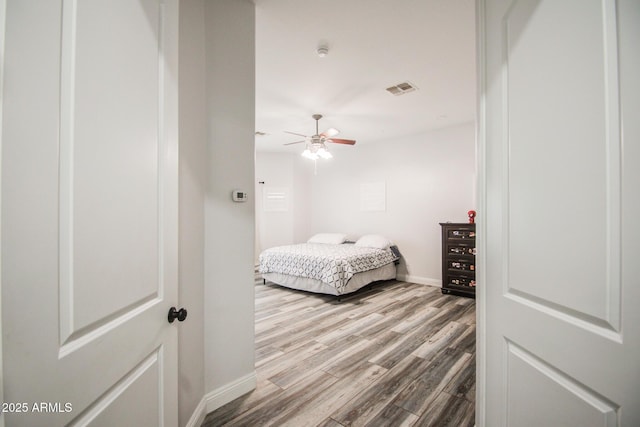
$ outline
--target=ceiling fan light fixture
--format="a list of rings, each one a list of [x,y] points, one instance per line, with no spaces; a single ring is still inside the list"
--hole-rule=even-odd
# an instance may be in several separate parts
[[[336,128],[330,128],[323,133],[319,133],[318,126],[318,121],[322,118],[322,114],[315,114],[311,117],[316,121],[316,133],[311,136],[307,136],[292,132],[285,131],[285,132],[305,137],[306,140],[283,144],[285,145],[289,145],[306,142],[304,151],[300,155],[304,157],[316,161],[319,159],[330,159],[334,156],[328,151],[326,143],[333,143],[350,145],[354,145],[357,141],[353,140],[333,138],[333,135],[340,133]]]
[[[316,160],[320,157],[319,156],[317,153],[313,152],[307,148],[303,151],[302,156],[311,160]]]
[[[324,159],[330,159],[334,157],[332,155],[326,148],[322,147],[318,149],[317,154],[319,156]]]

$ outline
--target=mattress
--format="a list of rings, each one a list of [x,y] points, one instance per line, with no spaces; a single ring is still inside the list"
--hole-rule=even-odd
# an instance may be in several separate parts
[[[260,256],[259,271],[265,279],[293,288],[338,295],[350,292],[360,287],[359,278],[349,285],[354,276],[371,270],[371,280],[365,275],[361,276],[366,283],[360,284],[363,286],[371,281],[395,278],[395,268],[394,261],[398,258],[388,249],[381,249],[357,246],[352,244],[336,244],[307,243],[303,244],[281,246],[265,250]],[[376,278],[378,274],[382,274],[381,278]],[[375,272],[383,267],[387,268]]]

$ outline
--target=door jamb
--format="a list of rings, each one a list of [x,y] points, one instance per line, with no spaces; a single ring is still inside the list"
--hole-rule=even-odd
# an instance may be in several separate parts
[[[475,425],[479,427],[485,426],[486,414],[486,319],[487,305],[486,296],[486,223],[487,213],[486,192],[486,111],[485,96],[487,85],[485,64],[486,60],[485,43],[486,32],[485,25],[485,13],[486,7],[485,0],[476,0],[476,80],[477,84],[476,95],[476,188],[478,217],[476,235],[477,256],[476,261],[476,272],[478,285],[476,289],[476,382]]]

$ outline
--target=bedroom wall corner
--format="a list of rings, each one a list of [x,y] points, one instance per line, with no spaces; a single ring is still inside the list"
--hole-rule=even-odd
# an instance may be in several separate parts
[[[207,185],[205,199],[204,271],[205,399],[208,412],[255,387],[254,350],[254,287],[255,165],[254,133],[255,125],[255,6],[251,0],[207,0],[204,7],[206,64],[205,69],[207,118]],[[250,198],[245,202],[233,202],[232,191],[236,189],[248,192]]]
[[[316,176],[312,175],[311,233],[328,231],[348,233],[356,237],[369,233],[382,234],[396,243],[403,257],[398,268],[398,279],[441,287],[441,233],[439,222],[467,222],[467,210],[475,209],[475,124],[471,122],[416,136],[353,147],[355,150],[343,150],[329,162],[324,163]],[[362,184],[384,183],[385,193],[385,209],[381,211],[365,211],[361,207]]]
[[[204,10],[204,0],[180,0],[179,45],[179,288],[179,305],[188,309],[189,319],[179,326],[178,406],[179,426],[200,425],[203,416],[200,403],[205,393],[204,374],[204,204],[207,176],[206,156],[207,152],[206,104],[204,93],[205,81],[205,64],[204,39],[205,33]]]

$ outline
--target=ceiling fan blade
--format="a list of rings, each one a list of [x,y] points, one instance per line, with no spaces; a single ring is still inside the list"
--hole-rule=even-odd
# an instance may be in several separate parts
[[[335,143],[340,144],[353,145],[357,142],[354,140],[346,139],[330,138],[332,139],[327,139],[327,142]]]
[[[283,131],[286,133],[287,133],[299,136],[306,138],[307,138],[307,135],[305,135],[293,132],[287,131]]]
[[[291,145],[301,143],[306,141],[304,140],[300,140],[302,141],[297,141],[289,143],[282,144],[286,146],[287,145]]]
[[[320,136],[324,136],[328,138],[330,138],[340,133],[340,131],[334,128],[330,128],[320,134]]]

